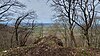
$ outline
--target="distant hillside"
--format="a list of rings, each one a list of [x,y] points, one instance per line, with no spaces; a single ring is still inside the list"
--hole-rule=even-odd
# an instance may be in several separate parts
[[[39,26],[44,25],[42,26],[47,26],[47,27],[52,25],[54,23],[34,23],[35,26]],[[23,22],[19,25],[22,26],[31,27],[32,25],[32,23],[27,23]],[[0,24],[2,24],[10,26],[14,26],[16,24],[14,22],[12,23],[0,22]]]

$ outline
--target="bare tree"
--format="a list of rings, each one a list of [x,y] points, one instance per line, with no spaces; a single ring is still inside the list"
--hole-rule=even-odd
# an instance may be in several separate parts
[[[76,2],[73,0],[67,0],[69,1],[65,0],[52,0],[54,3],[53,7],[54,6],[58,9],[56,9],[59,14],[58,18],[59,16],[63,21],[63,23],[64,21],[66,25],[67,23],[65,22],[68,22],[69,29],[68,27],[69,31],[69,32],[71,40],[71,44],[75,46],[77,46],[74,36],[74,35],[73,31],[75,26],[75,22],[71,20],[73,19],[74,21],[75,17],[75,12]]]
[[[98,13],[94,11],[96,11],[96,6],[100,3],[96,1],[98,0],[91,0],[93,1],[85,0],[79,0],[81,1],[77,1],[77,5],[78,3],[76,10],[77,8],[76,13],[76,18],[79,20],[73,20],[72,18],[73,23],[74,22],[79,26],[80,26],[84,33],[83,33],[85,37],[87,40],[88,47],[89,46],[91,46],[90,42],[89,38],[90,40],[89,34],[89,30],[91,27],[95,18],[93,17],[95,17],[95,13]],[[81,23],[78,22],[81,21]]]
[[[0,18],[4,16],[6,15],[4,14],[6,13],[7,16],[7,13],[6,12],[10,11],[12,9],[10,8],[17,7],[21,8],[25,7],[25,5],[16,0],[0,0]]]
[[[8,23],[9,21],[14,20],[16,19],[14,18],[12,17],[15,17],[15,13],[16,15],[17,13],[16,14],[17,10],[19,10],[26,7],[25,5],[16,0],[0,0],[0,22],[4,21],[7,22],[6,26]],[[13,35],[11,38],[12,39]],[[12,42],[12,40],[10,41]],[[20,9],[17,9],[18,8]],[[15,11],[15,9],[16,9],[16,10]],[[18,14],[19,14],[20,13],[18,13]],[[12,44],[11,45],[12,47]]]
[[[28,13],[23,14],[23,15],[18,17],[18,19],[16,20],[16,22],[15,22],[15,38],[16,38],[16,44],[17,44],[17,46],[19,46],[19,33],[18,33],[18,30],[21,23],[23,20],[26,20],[29,19],[29,20],[33,20],[32,22],[32,31],[34,26],[33,24],[34,23],[34,19],[38,16],[35,14],[35,12],[33,11],[32,12],[28,12]],[[29,34],[31,33],[30,31],[26,32],[26,35],[24,36],[25,41],[23,40],[24,42],[23,42],[23,46],[25,43],[27,39],[26,39],[28,35],[29,36]],[[22,44],[22,43],[21,44]],[[22,46],[22,45],[21,46]]]

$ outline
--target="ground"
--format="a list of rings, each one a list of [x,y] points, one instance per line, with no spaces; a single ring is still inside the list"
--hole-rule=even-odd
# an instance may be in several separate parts
[[[13,48],[9,50],[2,51],[0,54],[2,56],[100,56],[100,49],[98,48],[80,48],[82,47],[78,48],[72,48],[68,47],[66,48],[59,46],[50,46],[46,44],[41,44],[43,45],[38,45],[25,47],[21,47]]]
[[[30,46],[26,46],[22,47],[11,48],[11,49],[0,52],[0,56],[100,56],[100,49],[99,48],[95,48],[87,47],[89,48],[85,47],[63,47],[62,45],[58,45],[57,42],[58,39],[60,42],[60,39],[55,38],[57,37],[49,36],[49,38],[47,37],[41,38],[41,39],[36,41],[34,45]]]

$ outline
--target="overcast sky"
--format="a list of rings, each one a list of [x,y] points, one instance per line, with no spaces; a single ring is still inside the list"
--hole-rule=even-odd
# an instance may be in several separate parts
[[[33,10],[35,10],[38,16],[37,22],[44,23],[48,23],[52,22],[51,17],[52,19],[53,12],[50,6],[50,4],[45,3],[48,1],[46,0],[18,0],[27,6],[28,11]]]

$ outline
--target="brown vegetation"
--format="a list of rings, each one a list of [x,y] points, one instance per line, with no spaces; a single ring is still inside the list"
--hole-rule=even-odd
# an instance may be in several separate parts
[[[48,39],[50,41],[45,42],[41,42],[33,46],[25,47],[21,47],[13,48],[9,50],[6,50],[0,53],[1,55],[2,56],[99,56],[100,54],[100,49],[98,48],[73,48],[69,47],[65,48],[56,44],[53,43],[51,46],[49,42],[52,42],[52,40]]]
[[[7,26],[0,24],[0,52],[1,50],[9,49],[9,48],[17,47],[17,45],[16,45],[15,34],[14,31],[15,31],[14,27]],[[18,29],[19,37],[20,37],[19,42],[21,45],[25,44],[26,45],[31,43],[31,41],[33,41],[32,38],[30,38],[30,41],[28,41],[25,39],[30,37],[27,37],[25,38],[25,36],[28,31],[25,29],[24,28],[20,28]],[[27,41],[27,44],[26,44]],[[25,41],[26,41],[26,42]]]

